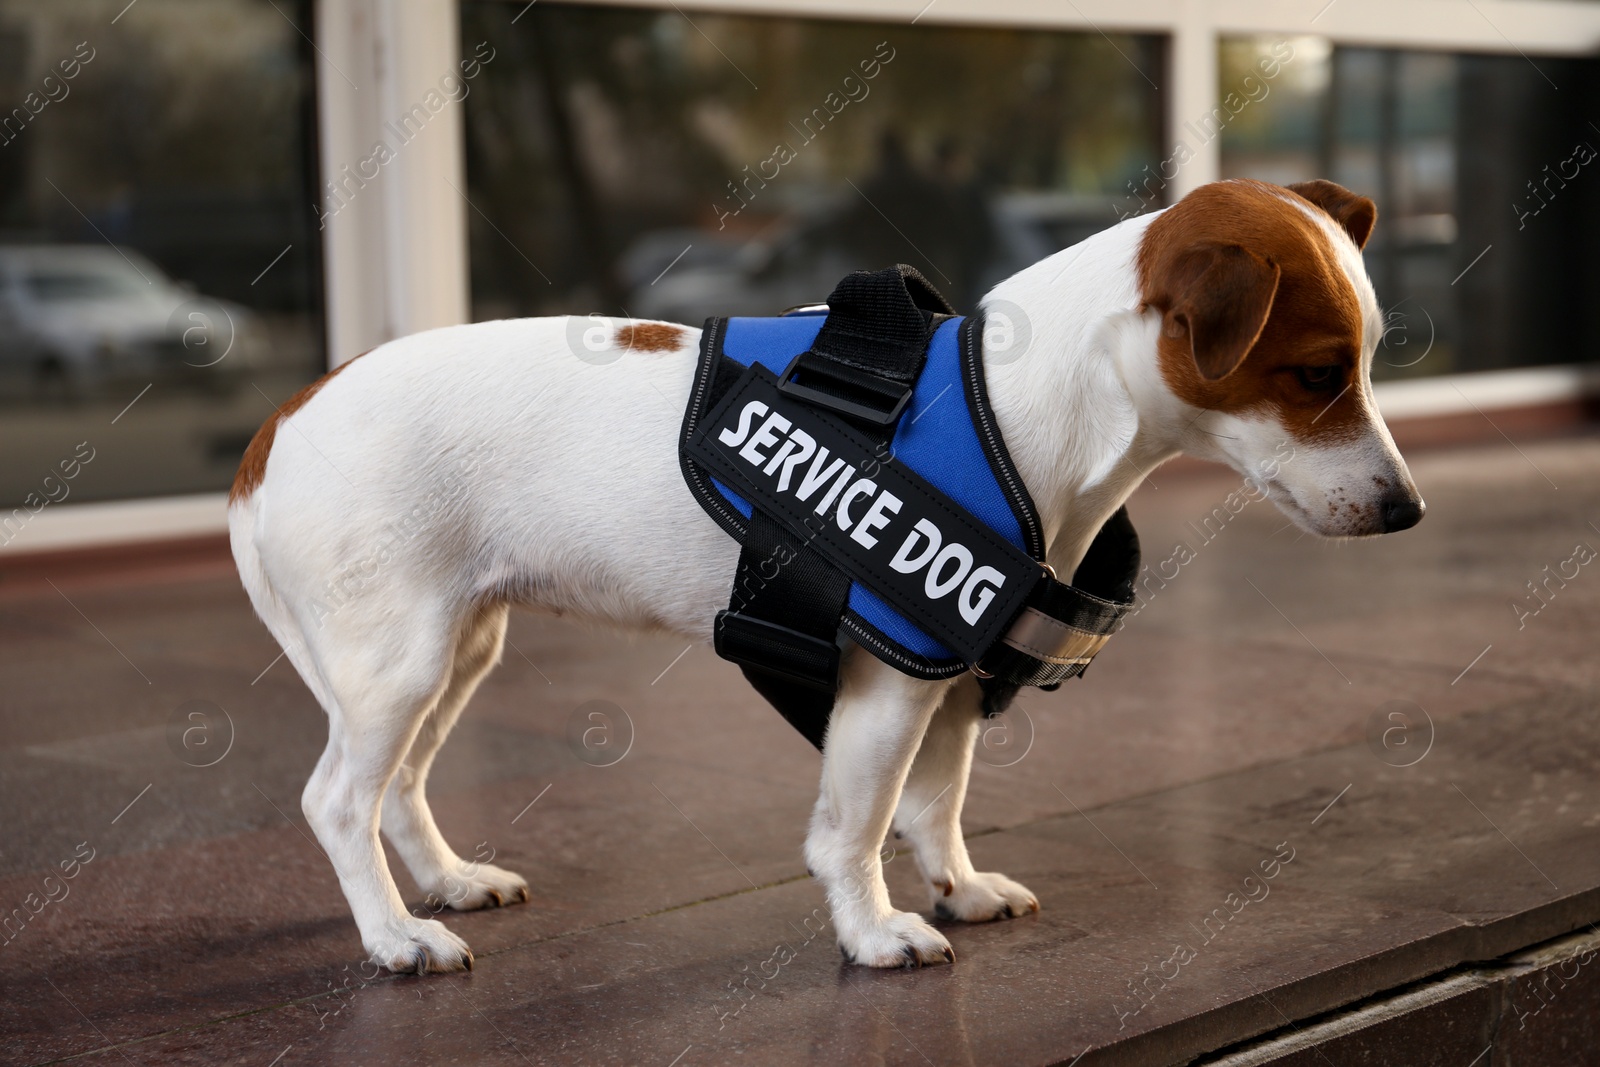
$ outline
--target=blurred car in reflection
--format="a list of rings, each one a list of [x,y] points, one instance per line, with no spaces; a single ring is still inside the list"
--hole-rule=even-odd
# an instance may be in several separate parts
[[[173,281],[152,262],[133,251],[108,245],[0,245],[0,372],[9,388],[79,397],[128,380],[183,377],[205,387],[226,388],[264,362],[269,350],[264,326],[255,312],[237,303],[202,296],[191,286]]]
[[[706,270],[729,265],[738,255],[743,242],[729,234],[687,227],[652,230],[639,236],[617,260],[617,269],[623,283],[632,291],[643,290],[662,280],[671,272],[682,270]]]
[[[676,229],[643,233],[620,258],[625,280],[631,287],[628,312],[639,317],[697,324],[708,316],[773,315],[788,307],[823,301],[839,279],[851,270],[884,267],[888,263],[862,262],[862,253],[852,248],[847,203],[801,215],[771,229],[771,234],[736,244],[716,232]],[[929,277],[965,312],[973,309],[962,306],[1010,275],[1117,222],[1110,198],[1054,193],[1010,193],[993,197],[988,204],[984,262],[966,265],[977,292],[964,296],[935,270]],[[692,244],[694,249],[661,274],[673,255]]]
[[[842,276],[859,266],[848,252],[831,240],[831,227],[823,221],[797,225],[776,236],[720,249],[721,254],[695,262],[680,262],[652,283],[634,284],[627,310],[639,317],[697,324],[710,316],[769,316],[789,307],[823,300]],[[655,246],[654,234],[646,234],[623,256],[623,263],[638,254],[633,249]]]

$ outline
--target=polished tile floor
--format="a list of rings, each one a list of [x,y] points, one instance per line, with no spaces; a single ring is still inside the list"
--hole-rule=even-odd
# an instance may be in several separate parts
[[[530,905],[444,917],[476,950],[476,971],[446,978],[372,977],[333,873],[299,814],[298,795],[326,737],[323,716],[257,620],[220,556],[157,574],[59,571],[0,582],[0,935],[0,1062],[235,1063],[777,1064],[1176,1063],[1470,961],[1493,958],[1600,920],[1599,564],[1578,563],[1600,547],[1600,437],[1415,455],[1430,514],[1416,530],[1371,542],[1331,544],[1301,536],[1264,503],[1206,524],[1235,484],[1227,475],[1159,472],[1132,505],[1152,567],[1169,561],[1146,606],[1082,681],[1030,697],[984,734],[965,818],[977,863],[1028,883],[1044,911],[1012,922],[946,929],[959,959],[954,967],[880,974],[842,965],[799,852],[819,766],[815,753],[704,647],[661,638],[618,640],[552,619],[514,616],[508,650],[441,756],[432,791],[437,818],[454,845],[529,876]],[[1434,1038],[1439,1062],[1469,1063],[1484,1035],[1466,1022]],[[923,906],[907,855],[886,866],[900,906]],[[421,896],[394,863],[408,902]],[[1246,884],[1266,860],[1275,877]]]

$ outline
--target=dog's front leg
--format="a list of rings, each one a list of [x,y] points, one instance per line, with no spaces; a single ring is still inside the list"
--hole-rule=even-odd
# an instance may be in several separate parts
[[[807,867],[824,886],[842,954],[850,961],[876,967],[917,966],[954,960],[948,941],[917,914],[894,911],[888,898],[879,853],[914,756],[946,684],[909,678],[858,649],[846,662],[844,682],[832,713],[824,750],[820,793],[806,844]]]
[[[1040,910],[1037,899],[1028,888],[999,873],[976,871],[969,858],[961,828],[961,816],[976,738],[982,723],[982,691],[972,675],[965,675],[949,689],[929,724],[892,821],[898,837],[909,840],[929,888],[935,911],[941,918],[975,922],[1006,918]]]

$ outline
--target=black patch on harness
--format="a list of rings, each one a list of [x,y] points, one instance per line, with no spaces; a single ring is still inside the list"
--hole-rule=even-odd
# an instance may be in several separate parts
[[[757,366],[748,369],[696,429],[686,444],[687,455],[774,518],[804,546],[813,549],[971,664],[978,661],[1001,637],[1043,574],[1040,565],[895,459],[890,452],[843,421],[784,393],[772,372]]]

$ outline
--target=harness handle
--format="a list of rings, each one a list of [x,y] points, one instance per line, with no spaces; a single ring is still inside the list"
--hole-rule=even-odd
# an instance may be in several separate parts
[[[955,314],[950,304],[914,267],[903,264],[880,271],[854,271],[839,282],[827,300],[827,317],[809,350],[797,355],[779,378],[778,388],[801,402],[837,413],[878,433],[891,433],[908,405],[925,361],[931,333],[944,316]]]
[[[829,314],[810,351],[818,357],[904,384],[916,382],[926,358],[926,348],[937,317],[956,314],[951,305],[914,267],[903,264],[882,270],[853,272],[841,280],[827,299]]]

